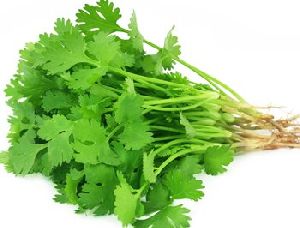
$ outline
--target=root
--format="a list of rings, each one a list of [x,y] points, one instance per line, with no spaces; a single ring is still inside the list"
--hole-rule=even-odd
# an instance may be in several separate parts
[[[255,150],[272,150],[282,148],[300,148],[300,124],[296,121],[300,119],[300,115],[296,115],[286,119],[275,119],[275,116],[262,114],[255,122],[247,123],[242,123],[242,120],[238,126],[239,141],[237,144],[238,150],[247,152]]]

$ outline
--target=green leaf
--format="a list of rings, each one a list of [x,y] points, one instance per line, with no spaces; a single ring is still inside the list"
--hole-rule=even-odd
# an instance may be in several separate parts
[[[134,220],[136,215],[136,211],[138,207],[139,194],[134,194],[133,189],[126,181],[124,177],[119,173],[118,174],[120,182],[120,185],[117,186],[114,192],[115,196],[115,209],[114,211],[119,220],[121,221],[124,226],[131,224]]]
[[[190,176],[195,174],[199,174],[201,173],[203,169],[202,165],[199,164],[200,159],[199,156],[195,155],[196,156],[187,156],[183,158],[179,161],[177,166],[181,171],[183,173]]]
[[[135,228],[150,228],[148,227],[155,228],[186,228],[190,227],[189,220],[191,219],[186,214],[190,211],[180,205],[177,206],[168,206],[149,218],[144,220],[138,220],[134,225]]]
[[[167,186],[170,192],[171,196],[175,199],[183,199],[188,198],[196,201],[204,196],[203,192],[199,190],[204,188],[201,180],[196,180],[193,176],[189,176],[184,173],[179,169],[180,170],[173,170],[168,172],[164,177],[163,183]]]
[[[180,124],[184,126],[185,128],[186,133],[188,137],[192,138],[196,136],[197,134],[197,133],[195,129],[191,124],[187,118],[181,113],[180,114]]]
[[[51,35],[50,37],[42,36],[40,43],[46,43],[45,47],[41,48],[40,65],[51,74],[61,73],[66,71],[75,65],[82,62],[86,61],[85,49],[86,43],[85,45],[84,37],[77,28],[73,26],[70,20],[58,19],[55,28],[57,35]]]
[[[55,109],[64,109],[72,107],[74,104],[74,97],[71,95],[67,93],[57,90],[51,90],[47,92],[45,96],[43,96],[42,105],[43,109],[48,112]]]
[[[68,82],[68,87],[75,90],[79,89],[84,90],[88,89],[92,86],[99,80],[107,73],[108,69],[107,67],[96,67],[98,68],[90,69],[81,69],[72,73],[73,74],[66,74],[63,76]]]
[[[125,125],[124,130],[119,136],[120,142],[124,144],[126,149],[130,150],[130,149],[134,150],[138,150],[149,144],[153,141],[152,134],[152,133],[148,131],[150,130],[148,125],[144,122],[140,121],[135,121],[137,122],[127,122]]]
[[[82,119],[77,122],[73,130],[73,134],[75,141],[73,146],[77,154],[74,155],[77,162],[85,163],[94,164],[101,162],[111,165],[117,165],[118,161],[115,154],[111,150],[107,141],[105,128],[101,126],[99,122],[95,120],[88,120]]]
[[[215,175],[223,173],[228,170],[225,167],[229,165],[233,160],[234,155],[234,151],[230,146],[224,145],[222,146],[217,146],[209,147],[205,153],[204,156],[204,164],[205,172],[208,174]]]
[[[130,29],[128,34],[130,37],[130,41],[133,48],[133,49],[139,53],[144,53],[144,39],[140,32],[139,31],[137,20],[135,12],[133,12],[130,20],[129,29]]]
[[[50,140],[54,138],[58,135],[63,132],[70,132],[72,129],[73,125],[72,121],[68,120],[67,119],[65,116],[61,115],[55,115],[50,119],[43,120],[37,133],[39,137],[46,140]]]
[[[29,173],[34,164],[36,157],[39,152],[47,147],[47,145],[45,144],[35,144],[34,138],[35,140],[36,135],[34,130],[29,130],[20,138],[19,142],[15,144],[10,148],[9,153],[9,160],[12,165],[13,169],[15,173],[24,175]]]
[[[9,161],[9,153],[7,152],[0,152],[0,164],[2,164],[7,165]]]
[[[172,203],[172,199],[170,197],[168,189],[161,183],[157,183],[149,190],[147,195],[146,196],[145,209],[146,213],[149,213],[162,209],[171,203]]]
[[[142,97],[138,95],[125,93],[124,94],[120,96],[118,101],[115,104],[115,119],[118,124],[119,122],[119,124],[142,119],[143,115],[142,113],[143,111],[142,107],[144,102]]]
[[[80,29],[87,35],[91,38],[95,33],[96,35],[99,31],[103,31],[108,33],[112,33],[116,31],[120,31],[121,29],[117,23],[121,16],[119,8],[115,8],[113,3],[112,3],[107,0],[100,0],[96,6],[89,5],[85,5],[84,9],[79,11],[77,14],[77,21]]]
[[[49,161],[52,165],[54,167],[60,165],[64,162],[69,162],[72,160],[73,156],[73,149],[70,143],[70,142],[69,138],[71,133],[69,132],[64,132],[54,137],[48,144],[48,153]]]
[[[124,126],[124,131],[120,134],[119,138],[122,143],[126,146],[126,149],[131,149],[136,150],[140,149],[153,141],[152,137],[152,133],[149,132],[149,127],[143,120],[142,107],[143,103],[143,99],[139,96],[131,93],[131,94],[127,92],[123,94],[115,105],[115,118],[116,122]]]
[[[104,164],[99,164],[97,165],[86,165],[84,170],[86,177],[87,184],[83,187],[83,192],[79,194],[80,198],[79,199],[80,206],[86,209],[94,209],[94,214],[98,215],[102,215],[109,214],[113,213],[114,207],[114,190],[118,182],[117,176],[116,176],[114,168],[111,167]]]
[[[169,32],[165,40],[163,50],[162,48],[161,55],[162,65],[164,69],[170,70],[172,69],[175,62],[174,59],[178,57],[181,53],[180,49],[180,45],[178,43],[178,37],[173,35],[172,33],[174,29],[173,27]]]
[[[81,171],[76,170],[78,169],[71,169],[69,174],[67,174],[66,179],[66,185],[64,191],[65,191],[65,195],[69,203],[73,204],[77,204],[78,202],[78,195],[77,197],[78,191],[78,185],[79,183],[82,179],[84,175],[85,174]]]
[[[102,203],[104,196],[103,192],[101,187],[95,184],[91,183],[87,183],[83,185],[83,188],[81,193],[79,193],[79,197],[78,201],[79,205],[85,209],[93,209],[97,207],[102,204]]]
[[[104,67],[111,66],[117,67],[119,68],[127,66],[132,66],[134,61],[132,56],[122,52],[121,50],[120,43],[119,41],[116,41],[116,37],[104,32],[99,32],[98,34],[94,36],[93,41],[89,42],[88,45],[88,49],[89,53],[96,57],[96,58],[99,62],[100,65]]]
[[[154,159],[156,154],[151,151],[148,156],[145,152],[144,154],[143,165],[143,171],[145,180],[150,182],[151,183],[155,183],[156,181],[156,176],[154,172]]]

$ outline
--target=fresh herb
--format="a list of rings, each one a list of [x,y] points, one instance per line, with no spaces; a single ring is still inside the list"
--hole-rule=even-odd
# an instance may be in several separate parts
[[[291,127],[293,120],[276,120],[273,116],[264,114],[249,104],[231,88],[217,79],[201,71],[180,58],[181,52],[177,37],[173,35],[173,28],[167,35],[162,48],[148,41],[140,34],[136,16],[133,12],[128,28],[121,27],[118,22],[121,17],[120,10],[106,0],[100,0],[96,6],[87,5],[77,13],[77,25],[66,19],[58,19],[55,24],[54,32],[50,34],[41,34],[38,42],[27,44],[26,48],[20,52],[21,57],[18,70],[7,89],[8,103],[14,112],[9,120],[11,127],[9,135],[11,146],[7,152],[0,154],[0,160],[10,172],[20,175],[39,173],[49,177],[55,184],[58,191],[54,201],[78,205],[78,213],[89,211],[96,215],[115,214],[125,227],[130,224],[137,228],[148,227],[156,228],[179,227],[189,227],[188,209],[173,203],[177,199],[190,199],[196,201],[203,197],[203,183],[194,175],[202,173],[216,175],[225,172],[236,152],[298,146],[299,139]],[[174,70],[175,64],[181,64],[202,77],[208,83],[202,84],[192,82],[179,72]],[[157,51],[153,54],[147,54],[144,49],[145,43]],[[126,34],[127,38],[120,38],[116,32]]]

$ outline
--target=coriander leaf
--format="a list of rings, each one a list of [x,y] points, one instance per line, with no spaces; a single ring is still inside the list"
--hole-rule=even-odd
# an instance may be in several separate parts
[[[48,155],[49,161],[52,167],[54,167],[62,164],[62,162],[70,162],[73,157],[73,150],[69,140],[70,135],[73,127],[72,121],[66,119],[66,117],[62,115],[53,115],[52,119],[42,120],[40,126],[40,130],[39,128],[38,134],[42,139],[49,140],[48,145]]]
[[[197,133],[195,129],[191,124],[187,118],[181,113],[180,114],[180,124],[184,126],[185,128],[186,133],[188,137],[192,138],[196,136],[197,134]]]
[[[150,130],[148,125],[144,122],[140,121],[135,121],[137,122],[126,123],[124,127],[124,131],[119,135],[120,142],[124,144],[126,149],[138,150],[149,144],[153,141],[152,134],[152,133],[148,131]]]
[[[119,97],[119,99],[115,105],[115,119],[118,124],[139,120],[143,117],[142,111],[143,113],[143,111],[142,107],[144,102],[142,97],[138,95],[125,93]]]
[[[56,90],[51,90],[47,92],[45,96],[43,96],[42,105],[43,109],[48,112],[54,109],[63,109],[72,107],[74,104],[74,97],[71,95],[62,91]]]
[[[180,205],[177,206],[170,206],[166,207],[154,215],[147,219],[143,220],[138,220],[138,221],[134,223],[134,227],[137,228],[150,228],[148,227],[155,228],[186,228],[190,227],[189,220],[191,219],[186,214],[190,211]]]
[[[170,198],[168,189],[162,184],[160,182],[156,184],[155,184],[152,189],[149,190],[146,196],[145,209],[146,213],[150,213],[154,211],[156,211],[162,209],[171,203],[172,203],[172,199]]]
[[[35,144],[34,140],[36,136],[36,134],[34,130],[28,130],[19,140],[19,142],[13,145],[10,149],[9,157],[9,161],[12,165],[13,169],[15,173],[24,175],[29,173],[34,164],[38,152],[46,148],[48,146],[45,144]]]
[[[35,126],[36,122],[36,118],[34,106],[28,101],[23,101],[25,102],[18,102],[13,104],[13,115],[9,117],[9,120],[8,120],[11,125],[10,131],[8,135],[8,139],[9,138],[11,143],[15,143],[18,142],[20,136],[23,131],[31,129]]]
[[[168,188],[170,192],[170,195],[175,199],[181,199],[188,198],[196,201],[204,196],[203,192],[199,190],[203,188],[204,188],[201,180],[196,180],[193,176],[189,176],[187,175],[179,169],[169,171],[165,176],[164,174],[163,182]]]
[[[139,53],[144,53],[144,39],[140,32],[139,31],[137,20],[135,12],[133,12],[130,20],[129,29],[128,35],[130,36],[130,41],[133,48],[133,49]]]
[[[79,63],[86,61],[85,48],[85,44],[84,37],[77,28],[73,26],[69,20],[62,19],[58,19],[55,28],[57,35],[52,35],[48,37],[44,36],[41,37],[41,43],[45,42],[46,44],[42,49],[41,47],[40,65],[51,74],[62,73],[69,69],[73,66]]]
[[[76,90],[78,89],[85,90],[89,88],[95,84],[99,79],[107,73],[107,67],[96,67],[98,68],[90,69],[81,69],[77,71],[74,71],[72,74],[68,73],[61,76],[69,82],[67,83],[69,88]]]
[[[124,145],[119,142],[113,141],[111,144],[113,145],[113,149],[118,156],[120,163],[118,167],[118,169],[123,172],[128,181],[129,180],[132,185],[137,188],[139,187],[139,183],[137,180],[141,179],[140,178],[141,173],[140,168],[142,166],[143,162],[143,151],[141,150],[126,150],[124,146]]]
[[[79,95],[78,99],[79,101],[79,106],[74,106],[76,107],[71,108],[71,114],[69,115],[70,119],[74,120],[85,119],[100,119],[100,118],[105,111],[107,106],[108,107],[112,105],[112,103],[111,99],[106,97],[104,98],[99,97],[94,95]]]
[[[9,153],[7,152],[0,152],[0,164],[4,164],[4,165],[8,164],[9,160]]]
[[[59,134],[63,132],[70,132],[72,129],[73,125],[72,121],[66,119],[66,117],[62,115],[54,115],[52,118],[52,119],[43,120],[37,133],[39,137],[46,140],[50,140],[54,138]]]
[[[92,96],[93,95],[97,97],[109,97],[118,98],[117,92],[116,94],[115,92],[104,87],[104,86],[100,84],[96,84],[94,85],[90,88],[90,92]]]
[[[84,171],[86,176],[86,180],[88,183],[84,189],[83,193],[78,194],[80,195],[79,201],[82,208],[89,209],[94,209],[94,214],[99,215],[111,214],[114,209],[114,190],[118,182],[118,180],[113,167],[102,164],[96,165],[86,165]],[[94,192],[96,193],[97,199],[93,201],[93,196],[90,196]]]
[[[73,146],[77,154],[74,155],[77,162],[95,164],[101,162],[112,165],[117,165],[118,161],[115,154],[111,150],[107,141],[105,128],[101,126],[99,122],[95,120],[87,120],[83,119],[78,121],[74,128],[73,134],[75,141]]]
[[[120,181],[120,185],[117,186],[114,192],[115,196],[115,208],[114,212],[122,223],[125,226],[133,222],[135,218],[138,205],[139,195],[133,193],[133,189],[126,181],[122,174],[118,173],[118,176]]]
[[[154,74],[159,75],[162,73],[162,63],[161,56],[160,52],[156,54],[146,55],[144,55],[142,59],[140,64],[143,69],[145,72]]]
[[[71,133],[69,132],[63,132],[53,138],[48,144],[48,151],[49,163],[50,161],[53,167],[63,164],[61,163],[63,162],[69,162],[72,160],[73,156],[73,149],[70,143],[70,142],[69,138]]]
[[[100,65],[104,67],[110,66],[119,67],[119,68],[127,66],[132,66],[134,61],[132,56],[122,52],[121,50],[120,43],[119,41],[116,41],[116,37],[104,32],[99,32],[98,34],[94,36],[93,41],[89,42],[88,45],[88,49],[89,53],[96,57],[96,58],[99,62]]]
[[[228,170],[224,167],[227,166],[233,161],[234,152],[235,151],[229,147],[231,146],[224,145],[222,146],[217,146],[209,147],[206,151],[204,155],[204,167],[205,171],[207,174],[216,175],[222,173],[223,173]]]
[[[150,127],[143,121],[143,116],[142,111],[143,99],[139,96],[128,92],[123,94],[115,105],[115,118],[116,122],[124,126],[124,131],[119,135],[120,140],[126,147],[126,149],[131,149],[136,150],[140,149],[153,141],[152,137],[152,133],[148,132]]]
[[[156,181],[156,176],[154,172],[154,159],[156,154],[151,151],[148,156],[145,152],[144,154],[143,165],[143,172],[145,180],[150,182],[151,183],[155,183]]]
[[[69,203],[73,204],[77,204],[78,202],[78,195],[77,197],[78,190],[77,190],[79,182],[81,181],[84,175],[85,174],[81,171],[76,170],[78,169],[71,169],[69,174],[66,175],[66,185],[64,190],[65,194],[66,197]]]
[[[174,29],[173,27],[172,30],[170,30],[165,40],[163,49],[162,49],[160,53],[161,55],[162,65],[164,69],[171,70],[173,67],[175,60],[174,62],[174,58],[178,58],[181,53],[180,49],[180,45],[178,43],[178,37],[174,36],[172,33]]]
[[[203,169],[202,165],[199,164],[199,156],[195,156],[197,155],[193,156],[187,156],[183,158],[179,161],[177,166],[181,171],[183,173],[190,176],[194,174],[200,174]]]
[[[79,197],[78,201],[79,205],[85,209],[93,209],[101,204],[103,200],[103,192],[101,187],[96,185],[96,184],[91,183],[87,183],[83,185],[83,188],[81,193],[79,193]]]
[[[100,0],[96,6],[88,5],[86,4],[83,10],[79,10],[77,14],[77,22],[80,28],[87,36],[92,37],[95,33],[96,35],[99,31],[103,31],[108,33],[112,33],[116,31],[122,31],[121,27],[117,23],[121,16],[119,8],[115,8],[113,3],[112,3],[107,0]]]

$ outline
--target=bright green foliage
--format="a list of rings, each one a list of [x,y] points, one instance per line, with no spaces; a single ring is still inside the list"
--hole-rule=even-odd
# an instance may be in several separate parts
[[[120,10],[107,0],[100,0],[95,6],[87,5],[77,13],[77,25],[66,19],[57,19],[53,33],[40,35],[38,42],[28,44],[20,53],[20,59],[18,70],[5,91],[12,111],[9,121],[11,128],[8,136],[11,146],[6,153],[0,153],[0,163],[4,164],[9,172],[22,175],[36,173],[41,173],[53,181],[58,192],[55,197],[56,202],[76,205],[78,213],[89,212],[97,216],[115,214],[124,226],[160,228],[182,228],[189,227],[188,210],[181,206],[174,206],[174,201],[181,199],[200,200],[203,196],[203,183],[195,176],[203,171],[214,175],[226,171],[226,167],[233,159],[234,152],[230,145],[238,141],[228,129],[232,129],[237,114],[226,111],[232,108],[233,100],[213,89],[211,85],[192,83],[183,75],[173,69],[181,52],[177,37],[173,35],[173,29],[168,33],[162,49],[146,40],[140,32],[135,13],[132,14],[128,28],[119,27],[118,21],[121,17]],[[148,54],[143,47],[146,43],[158,50],[153,54]],[[125,36],[119,36],[119,32],[124,32]]]
[[[124,131],[120,135],[120,141],[126,145],[126,149],[130,149],[137,150],[152,142],[152,137],[151,139],[152,134],[149,132],[149,128],[147,124],[143,120],[143,113],[142,115],[143,110],[142,105],[143,105],[143,101],[142,97],[138,95],[134,92],[126,92],[120,96],[119,100],[116,102],[115,107],[116,111],[115,114],[115,118],[116,122],[124,126]]]
[[[131,17],[129,26],[128,26],[130,30],[129,31],[130,41],[133,48],[136,52],[143,54],[144,50],[144,39],[140,32],[139,31],[137,20],[135,12],[133,12]]]
[[[180,45],[178,43],[178,38],[172,34],[173,30],[173,28],[168,34],[165,40],[164,46],[160,54],[161,54],[162,65],[164,68],[169,70],[173,68],[174,62],[174,58],[177,58],[181,53],[180,49]]]
[[[102,31],[110,33],[121,30],[120,26],[116,22],[121,18],[120,9],[118,8],[114,8],[114,4],[110,2],[107,0],[100,0],[97,4],[97,6],[85,5],[84,9],[79,11],[77,15],[77,21],[81,30],[82,31],[87,34],[90,35],[96,34],[100,31]]]
[[[90,120],[92,121],[81,119],[83,120],[78,121],[75,126],[73,131],[74,141],[74,149],[78,152],[75,155],[75,160],[82,163],[95,164],[102,162],[110,165],[114,165],[118,162],[110,148],[108,142],[106,138],[106,134],[105,129],[101,127],[100,123],[95,120]]]
[[[41,38],[41,42],[45,42],[46,46],[41,48],[41,52],[39,57],[40,59],[40,64],[42,65],[43,69],[47,70],[51,74],[62,73],[69,69],[73,66],[79,63],[84,62],[86,58],[85,53],[84,54],[86,45],[82,33],[76,28],[72,26],[70,20],[58,19],[56,23],[55,32],[56,30],[57,35],[52,35],[48,37],[45,36]]]
[[[50,140],[54,138],[58,135],[63,132],[69,132],[71,131],[73,126],[71,121],[67,120],[65,116],[61,115],[54,115],[51,119],[47,119],[42,121],[40,125],[40,130],[39,128],[38,134],[40,137],[41,138],[46,140]]]
[[[73,74],[66,74],[63,76],[63,78],[70,82],[67,83],[69,88],[76,90],[79,89],[84,90],[89,88],[95,84],[102,76],[106,74],[107,70],[107,67],[96,67],[98,68],[88,69],[81,69],[72,73]]]
[[[166,175],[163,183],[167,186],[168,186],[171,196],[175,199],[181,199],[188,198],[193,200],[197,200],[203,196],[203,194],[199,189],[203,188],[202,181],[198,180],[197,180],[193,177],[188,176],[179,169],[180,170],[173,170],[171,171]]]
[[[225,172],[226,170],[225,166],[229,165],[233,160],[234,152],[230,147],[226,146],[218,147],[219,146],[215,146],[207,149],[206,153],[204,155],[204,164],[205,172],[212,175],[216,175]]]
[[[151,183],[155,183],[156,181],[156,176],[154,170],[154,164],[155,154],[152,150],[149,154],[150,155],[144,154],[143,164],[143,168],[144,176],[145,180],[150,182]]]
[[[200,190],[204,187],[201,180],[197,180],[193,175],[201,172],[202,168],[199,164],[199,158],[195,156],[188,156],[183,159],[164,175],[163,180],[164,185],[168,187],[171,196],[175,199],[181,199],[188,198],[196,201],[197,200],[203,197],[204,193]]]
[[[115,213],[123,225],[127,225],[133,222],[136,216],[136,211],[138,206],[139,194],[134,193],[134,191],[130,185],[126,182],[125,178],[121,175],[119,175],[120,185],[117,186],[115,190],[115,197],[116,195],[115,204]]]
[[[165,207],[171,203],[172,203],[172,199],[170,197],[168,189],[163,184],[159,183],[158,183],[153,186],[153,188],[148,193],[146,196],[147,202],[146,200],[145,207],[145,211],[148,213],[159,210]]]
[[[114,168],[107,166],[103,164],[96,165],[86,165],[84,170],[86,177],[87,184],[84,184],[82,193],[79,194],[79,198],[78,202],[81,207],[85,209],[93,210],[94,215],[104,215],[113,213],[114,209],[114,201],[115,197],[114,194],[114,190],[118,182],[117,176],[116,176]]]
[[[38,153],[39,152],[45,148],[46,146],[42,144],[35,144],[34,140],[36,136],[34,130],[29,130],[19,139],[19,143],[13,145],[10,149],[9,159],[13,167],[15,173],[18,174],[28,174],[34,164],[35,159]]]
[[[161,227],[168,228],[180,228],[180,227],[184,228],[189,227],[189,221],[190,219],[186,214],[190,211],[186,209],[180,205],[178,206],[169,206],[163,209],[159,212],[153,216],[145,220],[141,220],[136,222],[135,225],[136,228],[149,228],[147,227],[156,228],[163,228]]]
[[[194,128],[185,116],[181,113],[180,114],[180,124],[184,126],[185,128],[185,129],[187,136],[192,138],[196,136],[197,134],[196,130]]]
[[[79,171],[76,169],[71,169],[69,174],[66,175],[66,185],[64,190],[65,192],[66,199],[67,199],[69,203],[73,204],[77,204],[78,201],[77,190],[79,183],[82,179],[84,175],[84,173],[83,171]]]
[[[57,91],[53,90],[54,91],[50,91],[46,92],[45,96],[43,96],[42,105],[43,109],[47,112],[57,109],[66,109],[71,108],[74,103],[75,105],[75,100],[72,95],[63,92],[58,90]]]

